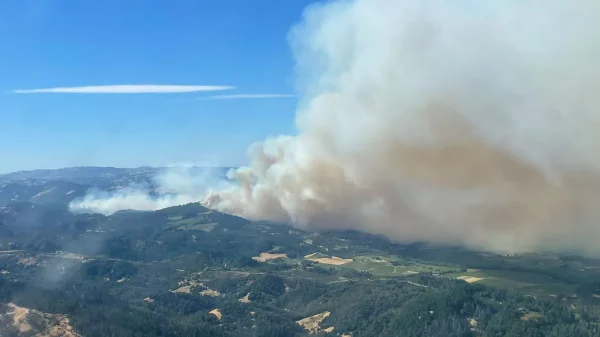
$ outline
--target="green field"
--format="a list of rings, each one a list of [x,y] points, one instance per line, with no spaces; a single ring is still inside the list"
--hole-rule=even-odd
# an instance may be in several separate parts
[[[185,231],[193,230],[212,231],[217,224],[216,222],[212,222],[207,216],[210,212],[206,212],[204,213],[198,213],[197,217],[183,219],[183,216],[173,216],[168,218],[169,222],[167,222],[167,227],[175,227],[180,230],[187,230]]]
[[[185,231],[194,230],[199,230],[209,232],[207,231],[212,231],[217,224],[218,223],[203,223],[199,224],[195,224],[185,225],[178,227],[179,230],[187,230]]]
[[[482,278],[478,283],[494,287],[518,290],[534,296],[547,297],[551,295],[557,295],[561,294],[568,297],[573,295],[576,289],[576,285],[569,284],[555,280],[544,275],[532,273],[503,270],[478,270],[456,273],[450,273],[445,275],[446,277],[455,278],[462,276],[466,276]]]
[[[175,226],[192,225],[205,222],[205,219],[203,218],[190,218],[188,219],[184,219],[173,221],[168,222],[167,225],[170,226]]]
[[[450,267],[424,263],[408,262],[394,256],[370,255],[359,255],[352,257],[352,262],[339,265],[327,264],[320,264],[321,267],[328,267],[338,269],[351,269],[368,272],[376,277],[382,277],[407,276],[420,273],[424,273],[441,274],[460,270],[455,267]],[[310,259],[325,258],[330,256],[319,253],[315,253]]]

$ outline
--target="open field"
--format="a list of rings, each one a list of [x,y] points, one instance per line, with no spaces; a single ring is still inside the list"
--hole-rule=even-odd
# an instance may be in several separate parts
[[[183,219],[174,221],[170,221],[166,224],[169,226],[177,226],[192,225],[205,222],[205,219],[203,218],[190,218],[188,219]]]
[[[462,280],[468,283],[474,283],[485,279],[485,278],[469,276],[460,276],[456,279]]]
[[[320,325],[325,318],[329,317],[331,313],[329,311],[325,311],[325,312],[308,317],[297,321],[296,323],[309,332],[309,334],[315,334],[321,331],[322,329]],[[334,330],[332,329],[325,332],[330,332]]]
[[[197,217],[183,219],[183,216],[173,216],[168,218],[169,221],[166,223],[167,227],[177,228],[177,229],[186,231],[193,230],[212,231],[217,224],[217,222],[211,221],[206,215],[210,213],[199,213]]]
[[[251,258],[259,262],[266,262],[270,260],[276,259],[287,258],[287,255],[283,253],[279,254],[273,254],[264,252],[257,256]]]
[[[433,264],[411,262],[405,261],[395,256],[365,255],[358,255],[351,258],[347,258],[343,259],[338,257],[325,255],[321,253],[315,253],[304,256],[304,259],[315,262],[333,268],[351,269],[368,272],[376,277],[382,277],[407,276],[420,273],[435,273],[440,274],[450,272],[455,272],[460,269],[453,267],[441,266]]]
[[[346,259],[334,256],[329,257],[322,254],[316,253],[315,253],[304,256],[304,259],[322,264],[331,265],[337,265],[335,266],[343,265],[349,263],[350,263],[354,260],[350,259]]]
[[[167,226],[181,226],[194,225],[202,223],[207,223],[212,222],[209,216],[213,211],[208,211],[206,212],[201,212],[192,217],[185,217],[185,218],[181,215],[175,215],[168,217]]]
[[[542,316],[540,313],[536,312],[529,312],[525,314],[520,318],[523,320],[536,320],[542,317]]]
[[[562,294],[565,296],[571,296],[575,293],[576,286],[555,280],[546,276],[532,273],[502,270],[480,270],[446,274],[445,276],[459,279],[463,279],[467,282],[472,281],[486,285],[501,288],[518,290],[531,295],[538,296],[544,296],[548,297],[552,295]]]
[[[183,230],[187,231],[192,230],[199,230],[208,232],[213,230],[217,224],[218,223],[198,223],[200,224],[196,224],[184,225],[177,228],[179,230]]]

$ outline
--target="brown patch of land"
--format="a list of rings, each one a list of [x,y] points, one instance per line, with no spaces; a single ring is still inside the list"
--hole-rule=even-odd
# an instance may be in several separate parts
[[[155,300],[149,297],[147,297],[143,300],[149,303],[153,303],[154,301]]]
[[[213,315],[219,320],[223,319],[222,318],[222,314],[218,309],[214,309],[209,312],[209,313]]]
[[[302,327],[306,330],[311,334],[317,333],[322,330],[321,329],[320,324],[324,319],[330,315],[330,311],[325,311],[325,312],[318,314],[296,321],[296,323]]]
[[[185,286],[183,286],[172,291],[170,292],[177,293],[188,293],[188,295],[191,291],[191,286],[189,285]]]
[[[330,257],[332,258],[320,258],[312,260],[321,264],[340,265],[342,265],[354,261],[351,259],[345,259],[334,256]]]
[[[178,283],[180,287],[176,289],[171,291],[173,293],[189,293],[191,292],[191,288],[197,286],[203,286],[203,284],[199,283],[196,282],[196,281],[184,279],[183,281],[179,281]]]
[[[217,297],[222,295],[219,291],[211,289],[200,282],[193,280],[188,280],[187,278],[177,283],[181,286],[180,287],[170,292],[175,293],[191,293],[192,288],[196,287],[200,287],[203,289],[198,293],[203,296],[208,296]]]
[[[251,301],[249,300],[249,296],[250,294],[249,293],[247,294],[242,298],[238,299],[239,302],[244,303],[250,303]]]
[[[320,254],[315,253],[304,256],[305,259],[322,264],[338,265],[342,265],[354,261],[351,259],[346,259],[334,256],[329,257],[325,257],[321,254]]]
[[[465,281],[468,283],[472,283],[480,281],[484,279],[484,278],[475,277],[469,276],[458,276],[457,279]]]
[[[209,288],[203,289],[205,290],[200,291],[200,295],[205,296],[217,297],[221,296],[221,293],[218,291]]]
[[[277,259],[282,258],[287,258],[287,255],[282,253],[283,254],[274,254],[263,252],[264,253],[260,253],[260,255],[256,257],[253,257],[251,258],[259,262],[265,262],[269,260]]]
[[[63,315],[45,313],[35,310],[17,306],[13,303],[10,303],[6,306],[7,312],[3,315],[8,316],[12,316],[12,324],[20,333],[24,333],[30,336],[39,337],[82,337],[78,333],[74,332],[67,317]],[[34,323],[35,329],[31,323]]]
[[[32,329],[31,325],[27,322],[27,318],[30,312],[29,308],[19,307],[12,303],[8,303],[8,307],[13,310],[7,314],[12,314],[13,322],[13,326],[17,328],[19,332],[23,333],[31,331]]]

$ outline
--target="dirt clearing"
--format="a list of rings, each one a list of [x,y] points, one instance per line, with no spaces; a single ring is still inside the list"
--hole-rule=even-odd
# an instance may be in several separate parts
[[[239,302],[244,303],[250,303],[249,297],[250,293],[246,294],[243,298],[238,299]]]
[[[179,288],[172,291],[170,292],[175,293],[185,293],[189,294],[191,291],[191,286],[187,285],[189,286],[184,286]]]
[[[315,252],[315,254],[306,255],[304,258],[310,261],[316,262],[320,264],[341,265],[352,262],[354,260],[350,259],[346,259],[334,256],[330,257],[316,257],[318,256]]]
[[[9,310],[5,315],[7,316],[12,315],[13,325],[16,328],[22,333],[33,336],[54,337],[80,337],[82,336],[73,331],[68,318],[63,315],[43,313],[39,311],[17,306],[10,302],[7,306]],[[30,326],[29,321],[36,322],[35,327]]]
[[[325,311],[325,312],[318,314],[297,321],[295,322],[306,330],[311,334],[317,333],[322,330],[321,329],[320,324],[324,319],[330,315],[330,311]],[[326,331],[329,332],[331,331]]]
[[[199,286],[205,287],[202,283],[197,283],[196,281],[184,279],[183,281],[178,282],[181,287],[177,289],[170,291],[173,293],[188,293],[188,295],[191,291],[192,287]]]
[[[253,257],[251,258],[259,262],[265,262],[269,260],[277,259],[282,258],[287,258],[287,255],[283,253],[279,254],[274,254],[263,252],[264,253],[260,253],[260,255],[256,257]]]
[[[12,303],[7,304],[11,310],[13,321],[13,325],[22,333],[28,332],[32,330],[32,328],[28,322],[27,323],[27,318],[30,312],[29,309],[17,306]]]
[[[469,276],[458,276],[457,279],[465,281],[468,283],[472,283],[480,281],[486,279],[484,278],[475,277]]]
[[[209,313],[213,315],[219,320],[223,319],[222,318],[222,313],[218,310],[220,309],[214,309],[209,312]]]

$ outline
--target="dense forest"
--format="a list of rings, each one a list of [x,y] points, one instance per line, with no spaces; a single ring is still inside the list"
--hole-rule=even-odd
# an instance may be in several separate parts
[[[359,280],[332,284],[308,279],[288,279],[272,274],[264,274],[254,278],[251,286],[244,286],[250,295],[248,303],[242,303],[233,297],[218,298],[188,294],[175,294],[164,290],[152,295],[153,303],[126,299],[126,294],[115,292],[109,286],[83,279],[71,280],[59,289],[37,287],[30,284],[0,280],[1,299],[5,302],[12,301],[24,306],[42,311],[63,313],[71,317],[73,327],[86,336],[293,336],[305,333],[294,321],[325,311],[335,313],[324,320],[323,325],[335,327],[335,331],[350,332],[355,336],[397,336],[399,331],[404,336],[562,336],[597,336],[600,330],[592,317],[576,317],[567,304],[560,301],[542,301],[514,293],[447,279],[422,276],[415,280],[419,286],[400,280],[381,280],[377,281]],[[222,314],[221,321],[208,312],[216,306]],[[522,319],[530,313],[536,313],[536,319]]]
[[[120,212],[112,216],[71,214],[57,206],[17,207],[0,233],[0,242],[5,249],[0,255],[0,301],[48,313],[66,315],[75,331],[84,336],[297,336],[305,335],[401,336],[598,336],[599,302],[597,293],[600,276],[593,267],[597,261],[570,256],[506,256],[481,254],[454,247],[430,247],[426,245],[392,242],[382,237],[353,231],[304,232],[281,224],[255,222],[208,210],[197,203],[153,212]],[[45,219],[44,226],[16,226],[19,221],[42,214]],[[23,335],[3,320],[2,336]],[[491,272],[501,273],[507,277],[520,276],[519,283],[505,283]],[[472,284],[455,278],[469,273],[482,273]],[[334,255],[342,264],[328,264],[319,260]],[[266,253],[279,258],[263,261],[257,256]]]

